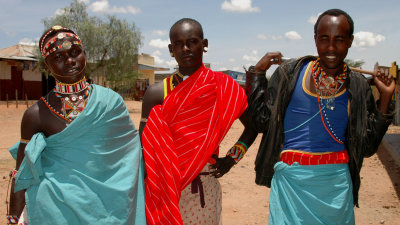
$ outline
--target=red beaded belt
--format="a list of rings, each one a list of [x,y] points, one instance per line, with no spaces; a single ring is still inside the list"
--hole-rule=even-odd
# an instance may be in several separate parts
[[[280,160],[281,161],[285,162],[286,164],[291,165],[295,162],[297,162],[301,165],[311,165],[332,164],[345,164],[349,162],[349,158],[347,150],[342,151],[338,152],[316,153],[312,153],[300,151],[286,150],[281,153]]]

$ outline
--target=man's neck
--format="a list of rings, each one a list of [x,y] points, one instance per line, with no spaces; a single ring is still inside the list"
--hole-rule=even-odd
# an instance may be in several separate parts
[[[332,77],[336,77],[342,74],[343,72],[343,65],[340,66],[340,67],[333,69],[327,69],[323,68],[324,72],[325,70],[326,75]]]
[[[179,67],[179,69],[178,69],[180,73],[184,76],[190,76],[198,70],[202,65],[201,63],[199,66],[191,67]]]

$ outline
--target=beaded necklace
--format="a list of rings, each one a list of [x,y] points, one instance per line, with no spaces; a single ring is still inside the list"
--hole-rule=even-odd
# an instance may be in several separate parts
[[[171,79],[171,86],[174,88],[181,83],[180,82],[180,81],[176,75],[177,75],[182,79],[183,79],[183,75],[178,71],[175,73],[173,74],[175,75],[173,75],[176,80],[178,84],[176,85],[173,84],[173,79]]]
[[[91,91],[91,87],[87,86],[86,90],[81,94],[83,95],[72,94],[64,97],[58,93],[55,92],[55,95],[61,100],[62,104],[62,109],[63,117],[67,118],[68,119],[72,122],[84,109],[86,107],[87,101],[90,95]]]
[[[58,116],[69,123],[71,123],[83,110],[86,106],[87,102],[91,92],[91,88],[85,78],[75,83],[71,84],[66,84],[56,81],[56,85],[53,90],[56,97],[60,98],[62,105],[61,112],[59,112],[53,107],[50,104],[45,98],[42,98],[44,102],[51,111]]]
[[[328,76],[322,68],[319,63],[320,59],[318,58],[313,64],[312,75],[317,95],[318,103],[319,108],[322,122],[325,128],[333,139],[340,144],[343,144],[343,142],[336,134],[333,129],[331,125],[325,109],[326,108],[331,110],[335,110],[335,96],[340,89],[341,89],[344,84],[347,77],[347,66],[345,63],[342,74],[333,78]],[[329,97],[325,100],[326,102],[321,109],[321,104],[323,104],[323,97]],[[324,116],[327,123],[325,125]],[[318,78],[318,83],[316,82]]]
[[[56,85],[54,89],[55,92],[62,94],[71,94],[80,92],[88,87],[89,85],[85,77],[79,81],[72,84],[67,84],[56,81]]]
[[[347,77],[347,66],[348,65],[344,64],[343,72],[339,75],[335,77],[328,76],[325,72],[320,65],[320,58],[313,62],[312,70],[312,74],[316,85],[316,91],[321,99],[321,103],[323,98],[326,99],[325,101],[326,108],[331,110],[335,110],[335,96],[340,89],[341,89],[344,84]]]

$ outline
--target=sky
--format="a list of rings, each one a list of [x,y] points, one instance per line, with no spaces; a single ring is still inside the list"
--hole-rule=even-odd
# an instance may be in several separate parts
[[[294,58],[306,55],[316,55],[313,26],[319,14],[331,8],[338,8],[344,10],[353,18],[355,26],[353,44],[347,55],[347,59],[364,61],[363,69],[372,70],[376,62],[384,66],[390,66],[395,61],[400,62],[400,2],[396,0],[377,1],[373,0],[325,0],[313,1],[305,0],[301,1],[295,0],[278,1],[262,0],[79,0],[86,4],[89,15],[103,18],[107,15],[113,15],[120,19],[124,19],[129,22],[134,22],[141,32],[143,44],[138,53],[146,53],[155,57],[155,65],[161,67],[172,68],[176,67],[176,61],[169,54],[167,46],[170,42],[168,34],[171,26],[178,20],[186,17],[195,19],[203,25],[204,37],[208,39],[209,47],[208,51],[204,56],[203,62],[210,63],[213,70],[233,70],[243,72],[243,66],[255,65],[264,54],[271,51],[280,51],[285,57]],[[72,0],[0,0],[0,49],[20,43],[31,44],[37,42],[45,29],[42,19],[56,16],[64,7],[69,6]]]

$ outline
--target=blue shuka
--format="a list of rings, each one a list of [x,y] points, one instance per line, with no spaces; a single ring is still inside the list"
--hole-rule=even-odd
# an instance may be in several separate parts
[[[112,90],[93,84],[93,90],[87,105],[81,114],[61,132],[47,137],[40,133],[35,134],[25,148],[25,157],[19,169],[16,179],[15,191],[26,189],[26,202],[29,224],[59,224],[146,224],[144,206],[143,161],[139,136],[130,117],[127,109],[121,97]],[[10,149],[15,159],[19,142]]]
[[[352,186],[348,164],[331,164],[303,166],[296,163],[290,166],[283,162],[277,162],[274,167],[275,172],[272,180],[270,194],[269,223],[271,225],[285,224],[296,225],[318,225],[322,224],[329,225],[355,225],[353,205]]]

